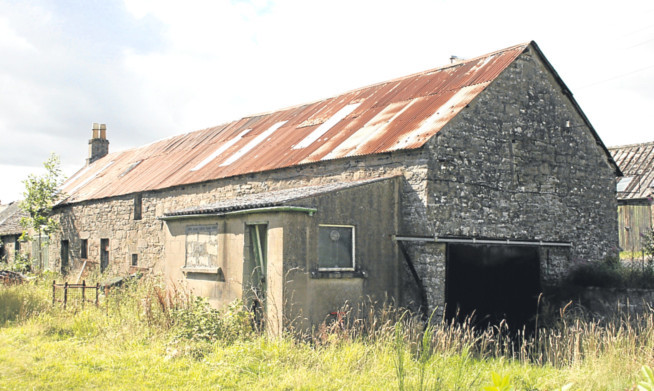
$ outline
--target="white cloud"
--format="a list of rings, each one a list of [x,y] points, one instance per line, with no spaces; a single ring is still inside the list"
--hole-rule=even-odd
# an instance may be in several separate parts
[[[31,2],[0,2],[0,89],[0,137],[12,143],[0,143],[0,164],[38,167],[52,150],[60,154],[64,165],[74,167],[84,163],[91,122],[107,123],[111,150],[122,149],[261,112],[331,96],[355,88],[446,64],[450,55],[472,57],[534,38],[577,98],[607,144],[653,140],[646,131],[653,99],[654,68],[629,74],[654,63],[654,31],[652,5],[645,1],[629,1],[617,8],[596,3],[555,0],[540,4],[511,1],[344,1],[315,2],[296,0],[215,1],[131,0],[70,4],[38,0]]]

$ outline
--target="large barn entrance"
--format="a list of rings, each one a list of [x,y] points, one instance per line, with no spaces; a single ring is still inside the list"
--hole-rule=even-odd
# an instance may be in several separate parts
[[[532,246],[449,244],[447,250],[446,313],[449,319],[463,320],[469,316],[474,316],[473,324],[478,327],[498,324],[504,318],[512,330],[520,329],[524,326],[528,329],[532,328],[537,309],[537,303],[540,292],[539,263],[538,247]]]

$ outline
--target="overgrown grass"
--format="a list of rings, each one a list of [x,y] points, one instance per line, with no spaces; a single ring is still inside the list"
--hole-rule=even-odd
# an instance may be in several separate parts
[[[553,390],[572,382],[571,390],[635,390],[636,382],[642,380],[641,367],[654,365],[654,314],[602,324],[562,311],[559,318],[532,338],[511,335],[504,325],[483,331],[473,330],[469,324],[451,324],[441,319],[432,319],[427,327],[410,313],[389,307],[370,308],[364,319],[345,317],[342,323],[316,329],[310,337],[304,339],[291,336],[272,338],[253,331],[250,317],[236,305],[223,311],[213,310],[181,289],[164,290],[158,280],[147,279],[113,292],[102,300],[100,308],[70,305],[67,310],[50,306],[48,282],[42,282],[16,287],[0,287],[0,309],[3,321],[0,327],[0,389],[277,389],[375,390],[384,389],[427,390],[479,390],[504,384],[517,390]]]

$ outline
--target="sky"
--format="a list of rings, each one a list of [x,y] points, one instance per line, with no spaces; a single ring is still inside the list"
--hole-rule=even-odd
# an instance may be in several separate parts
[[[106,123],[111,152],[135,147],[168,137],[225,123],[242,117],[330,97],[352,89],[448,64],[450,56],[470,58],[534,39],[569,88],[607,147],[654,140],[650,117],[654,109],[654,1],[551,1],[349,0],[312,1],[308,0],[56,0],[0,0],[0,203],[22,199],[23,181],[31,173],[42,174],[42,164],[52,152],[60,156],[63,173],[69,177],[84,166],[93,122]]]

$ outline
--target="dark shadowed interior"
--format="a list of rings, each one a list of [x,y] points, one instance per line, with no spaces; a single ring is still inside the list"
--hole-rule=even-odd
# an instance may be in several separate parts
[[[541,291],[539,275],[539,265],[538,248],[530,246],[500,246],[457,244],[450,244],[447,251],[446,316],[450,319],[455,318],[460,321],[473,314],[473,324],[478,327],[485,327],[498,324],[504,318],[511,329],[516,330],[524,328],[532,329],[537,311],[538,297]]]

